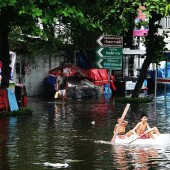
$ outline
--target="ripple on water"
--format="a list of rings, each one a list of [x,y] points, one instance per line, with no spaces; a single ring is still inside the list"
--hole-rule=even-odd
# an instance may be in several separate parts
[[[132,147],[124,146],[113,146],[113,153],[115,162],[118,170],[119,169],[120,169],[128,167],[128,169],[147,169],[151,168],[158,169],[164,168],[165,169],[169,167],[170,165],[169,163],[170,159],[170,146],[168,147],[162,148],[157,146],[151,147],[153,146],[130,146]]]
[[[10,169],[10,168],[19,170],[40,169],[54,169],[52,168],[41,165],[45,162],[54,164],[59,163],[69,163],[69,169],[91,170],[96,169],[114,169],[129,170],[133,169],[142,170],[146,169],[154,170],[161,169],[165,170],[170,168],[170,145],[164,148],[147,146],[113,146],[109,144],[113,134],[113,129],[118,117],[122,115],[125,105],[115,104],[96,99],[92,101],[88,99],[78,100],[72,100],[67,103],[61,104],[55,102],[51,102],[41,98],[37,100],[29,100],[29,105],[33,110],[33,114],[30,116],[24,117],[26,116],[4,119],[0,119],[0,157],[1,169]],[[143,113],[147,113],[149,117],[148,120],[151,126],[157,126],[162,133],[170,133],[170,104],[160,101],[160,102],[141,105],[131,105],[131,106],[125,118],[128,122],[127,130],[131,129],[140,119],[140,115]],[[91,124],[94,120],[96,125]],[[32,163],[40,163],[40,165],[34,164]]]

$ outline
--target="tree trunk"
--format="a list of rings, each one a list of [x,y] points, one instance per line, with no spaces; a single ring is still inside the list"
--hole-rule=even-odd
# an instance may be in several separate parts
[[[146,78],[147,74],[147,70],[152,60],[148,57],[145,58],[147,59],[145,59],[140,72],[137,83],[136,84],[135,88],[132,94],[131,98],[138,98],[142,87],[143,83]]]
[[[5,31],[0,29],[0,59],[2,62],[2,71],[1,75],[2,77],[1,84],[1,88],[8,88],[9,86],[9,81],[11,68],[9,67],[10,61],[9,47],[8,36],[8,31]]]
[[[145,38],[147,42],[146,45],[146,59],[145,59],[140,72],[137,83],[136,84],[135,88],[132,94],[131,98],[138,98],[143,84],[145,78],[146,78],[149,65],[154,61],[154,54],[155,48],[154,44],[155,45],[157,41],[157,33],[156,35],[157,31],[157,27],[158,28],[155,24],[155,22],[159,20],[161,17],[162,16],[155,14],[157,13],[152,13],[152,18],[149,19],[149,29],[148,34]]]
[[[129,28],[127,32],[125,33],[124,31],[124,38],[123,36],[124,42],[124,48],[128,48],[133,49],[133,30],[135,26],[134,20],[136,16],[137,15],[135,15],[131,13],[130,16],[131,20],[129,20]]]

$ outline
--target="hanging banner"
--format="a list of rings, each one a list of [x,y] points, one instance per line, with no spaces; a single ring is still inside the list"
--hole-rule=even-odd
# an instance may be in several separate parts
[[[9,53],[10,55],[10,60],[11,62],[9,66],[11,67],[10,80],[12,80],[14,68],[16,59],[16,54],[15,53],[10,51]],[[0,82],[2,78],[1,75],[3,64],[1,60],[0,63]]]
[[[135,20],[135,27],[133,31],[133,36],[137,37],[144,36],[148,33],[148,19],[146,17],[145,12],[146,10],[144,6],[140,6],[139,10],[138,11],[138,16]]]

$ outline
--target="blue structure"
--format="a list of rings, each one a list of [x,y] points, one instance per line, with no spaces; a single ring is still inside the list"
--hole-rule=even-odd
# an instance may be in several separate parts
[[[79,67],[84,69],[85,70],[92,68],[88,60],[84,51],[77,51],[76,54],[76,65]]]

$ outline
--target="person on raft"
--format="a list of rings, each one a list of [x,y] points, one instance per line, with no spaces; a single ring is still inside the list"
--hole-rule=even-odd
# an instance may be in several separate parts
[[[137,135],[138,136],[142,139],[145,139],[150,138],[155,139],[158,135],[159,137],[160,133],[157,127],[150,128],[150,127],[147,121],[148,121],[148,116],[146,114],[142,114],[141,117],[141,121],[138,123],[137,124],[134,128],[125,134],[128,138],[129,137],[133,134]]]
[[[128,122],[119,118],[117,121],[118,122],[115,126],[114,129],[113,133],[114,132],[115,135],[117,132],[118,137],[121,138],[125,138],[125,133],[126,127],[128,123]],[[117,131],[118,129],[118,133]]]

